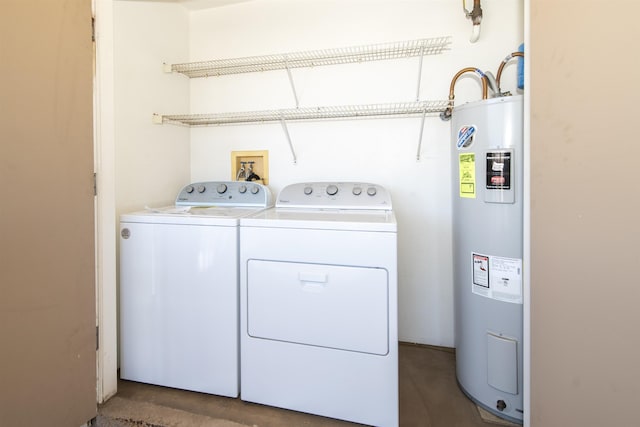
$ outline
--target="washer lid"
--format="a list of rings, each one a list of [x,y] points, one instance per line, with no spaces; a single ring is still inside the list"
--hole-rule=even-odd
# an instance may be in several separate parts
[[[380,185],[360,182],[308,182],[288,185],[280,191],[276,203],[276,207],[291,208],[313,208],[367,210],[392,210],[391,196],[388,191]]]
[[[121,215],[120,222],[152,223],[157,224],[179,224],[225,226],[237,226],[240,218],[263,210],[262,208],[240,207],[229,206],[225,207],[215,206],[209,207],[187,206],[170,206],[159,208],[148,208],[145,210]]]

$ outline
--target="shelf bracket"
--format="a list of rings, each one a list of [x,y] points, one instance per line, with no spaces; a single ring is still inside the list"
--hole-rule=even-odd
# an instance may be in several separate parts
[[[281,113],[280,117],[280,121],[286,138],[289,145],[290,149],[293,159],[293,163],[296,164],[297,162],[296,154],[292,144],[291,140],[285,120]]]
[[[421,81],[422,71],[424,52],[424,47],[423,45],[420,49],[419,60],[418,73],[417,84],[416,97],[416,101],[420,101],[420,91]]]
[[[416,160],[419,161],[420,159],[421,152],[421,148],[423,136],[424,126],[426,115],[427,109],[425,108],[422,115],[420,128],[418,145],[417,150]]]
[[[289,80],[293,94],[295,101],[296,108],[299,108],[299,102],[292,75],[290,67],[288,62],[288,58],[286,56],[285,58],[285,68],[287,72]]]

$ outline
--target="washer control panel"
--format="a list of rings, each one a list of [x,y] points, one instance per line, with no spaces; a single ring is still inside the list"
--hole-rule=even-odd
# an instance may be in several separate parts
[[[187,185],[179,192],[175,202],[175,206],[237,206],[241,207],[245,206],[268,207],[273,205],[272,199],[272,195],[268,187],[258,183],[239,181],[210,181],[206,182],[198,182]]]
[[[306,183],[298,183],[289,185],[282,189],[276,202],[276,207],[314,208],[319,209],[370,209],[391,210],[392,206],[390,194],[386,189],[377,184],[358,182],[308,182]]]

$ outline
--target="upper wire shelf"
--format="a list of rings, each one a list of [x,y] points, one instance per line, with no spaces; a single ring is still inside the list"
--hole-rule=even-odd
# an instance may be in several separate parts
[[[446,100],[438,100],[436,101],[424,101],[378,104],[298,108],[275,110],[269,110],[210,114],[166,115],[154,114],[154,122],[158,123],[175,124],[191,126],[204,126],[246,123],[256,123],[329,119],[368,118],[391,116],[416,116],[443,112],[450,103]]]
[[[446,50],[451,43],[451,36],[429,38],[387,43],[339,48],[268,55],[175,64],[170,65],[170,71],[180,73],[192,78],[287,69],[372,61],[427,55],[439,54]]]

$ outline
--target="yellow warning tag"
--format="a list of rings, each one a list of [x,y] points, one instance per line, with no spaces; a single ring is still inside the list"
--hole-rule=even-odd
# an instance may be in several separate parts
[[[465,198],[476,198],[475,179],[475,153],[459,153],[459,169],[460,197]]]

